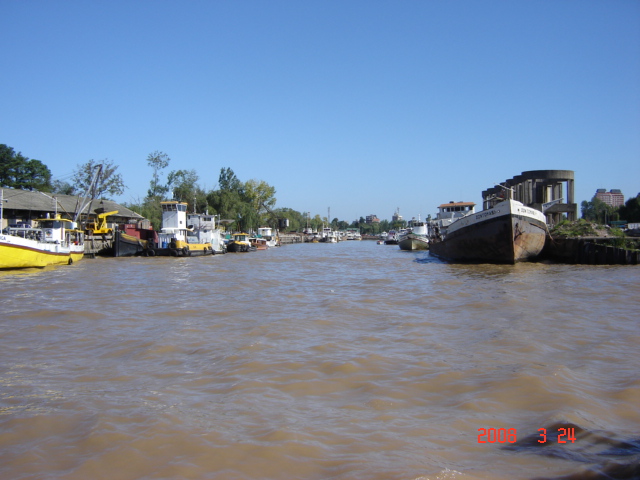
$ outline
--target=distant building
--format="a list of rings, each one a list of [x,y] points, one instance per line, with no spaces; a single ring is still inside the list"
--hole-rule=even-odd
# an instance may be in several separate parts
[[[401,214],[400,216],[399,209],[400,208],[398,208],[392,217],[392,222],[402,222],[403,220],[403,218]]]
[[[624,205],[624,196],[619,189],[612,189],[608,192],[604,189],[597,189],[595,197],[602,201],[608,205],[614,207],[619,207]]]
[[[367,216],[366,215],[365,223],[369,224],[376,223],[380,223],[380,220],[376,215],[372,214]]]

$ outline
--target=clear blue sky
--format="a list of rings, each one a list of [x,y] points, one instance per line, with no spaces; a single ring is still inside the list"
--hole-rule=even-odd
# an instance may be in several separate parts
[[[350,221],[372,213],[389,220],[397,207],[405,218],[436,213],[437,205],[452,200],[481,202],[482,190],[527,170],[567,169],[576,171],[576,202],[590,199],[598,188],[621,188],[626,198],[640,193],[640,2],[636,0],[481,0],[361,1],[357,0],[129,1],[44,1],[0,0],[0,57],[2,61],[0,142],[48,165],[55,179],[68,180],[76,166],[91,160],[112,159],[128,188],[118,202],[134,202],[145,197],[152,173],[145,160],[152,151],[166,152],[172,160],[167,170],[196,169],[203,188],[215,189],[221,167],[230,167],[240,180],[263,180],[276,188],[277,206],[318,214]]]

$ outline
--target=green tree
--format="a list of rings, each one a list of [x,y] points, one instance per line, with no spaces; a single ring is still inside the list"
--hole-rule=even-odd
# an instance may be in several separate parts
[[[249,208],[255,213],[255,220],[259,223],[266,222],[269,216],[269,213],[276,203],[275,192],[275,188],[263,181],[253,180],[246,181],[243,188],[243,199],[249,204]],[[253,220],[254,215],[249,213]]]
[[[167,177],[167,187],[173,194],[173,198],[177,200],[193,204],[193,200],[196,195],[198,176],[195,170],[177,170],[169,173]],[[192,205],[195,212],[196,205]]]
[[[267,224],[273,228],[279,228],[279,220],[283,219],[287,219],[289,222],[288,230],[299,232],[306,228],[307,220],[306,215],[290,208],[280,208],[273,210],[272,215]]]
[[[640,222],[640,192],[638,195],[627,200],[624,206],[620,207],[619,211],[621,219],[625,220],[631,223],[635,223]]]
[[[76,195],[77,193],[75,187],[68,182],[59,180],[54,180],[52,183],[52,188],[51,192],[56,194],[69,195]]]
[[[242,188],[242,183],[237,177],[231,168],[227,167],[228,168],[222,168],[219,177],[219,189],[225,191],[241,192]]]
[[[113,196],[120,195],[124,192],[125,186],[121,174],[116,173],[118,166],[112,161],[106,159],[99,162],[90,159],[87,163],[77,166],[72,180],[75,191],[84,192],[90,188],[98,167],[102,169],[101,170],[94,190],[96,198],[103,198],[107,194]]]
[[[316,214],[310,221],[311,228],[317,231],[322,231],[323,226],[325,223],[325,219],[324,219],[318,214]]]
[[[170,164],[170,159],[168,155],[159,151],[155,151],[147,156],[147,164],[153,169],[153,174],[148,193],[148,197],[155,197],[162,198],[169,190],[168,186],[160,184],[160,172],[166,168]]]
[[[243,198],[243,184],[238,180],[233,171],[229,168],[222,168],[220,173],[218,182],[219,188],[208,193],[207,196],[207,202],[222,219],[238,221],[242,218],[244,213]],[[237,224],[235,228],[239,228]]]
[[[584,219],[601,224],[606,224],[609,222],[618,218],[618,213],[617,208],[610,206],[595,196],[589,202],[585,201],[581,201],[581,212]]]
[[[155,197],[148,197],[141,201],[139,200],[135,203],[125,203],[124,205],[131,210],[139,214],[150,221],[155,230],[159,231],[162,225],[162,211],[160,203],[162,199]]]
[[[36,190],[46,192],[51,191],[51,173],[48,167],[40,161],[27,158],[20,153],[16,153],[13,149],[4,144],[0,144],[0,185],[6,187],[27,190]]]

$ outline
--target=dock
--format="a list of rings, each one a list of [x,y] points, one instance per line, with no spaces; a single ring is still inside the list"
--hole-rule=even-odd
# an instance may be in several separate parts
[[[598,237],[580,237],[572,238],[548,236],[538,260],[548,260],[561,263],[595,265],[638,265],[640,261],[640,239],[627,239],[632,248],[625,248],[614,245],[620,238]]]
[[[110,233],[109,235],[85,235],[85,257],[94,257],[103,254],[111,249],[113,244],[113,237]]]

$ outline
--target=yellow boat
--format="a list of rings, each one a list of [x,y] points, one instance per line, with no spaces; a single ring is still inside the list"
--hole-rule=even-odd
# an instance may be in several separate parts
[[[82,259],[84,255],[84,233],[76,229],[75,223],[58,215],[52,219],[37,219],[38,228],[6,228],[0,235],[0,269],[39,268],[51,265],[69,265]]]
[[[246,233],[234,233],[231,241],[227,245],[227,250],[230,252],[247,252],[256,251],[256,247],[251,244],[249,240],[249,235]]]

